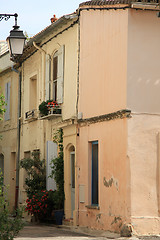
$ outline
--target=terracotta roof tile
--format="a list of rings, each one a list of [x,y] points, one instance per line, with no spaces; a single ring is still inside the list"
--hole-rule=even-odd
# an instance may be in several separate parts
[[[92,0],[90,1],[84,2],[79,5],[79,7],[84,6],[94,6],[92,5],[97,6],[109,5],[120,4],[129,4],[130,2],[130,0]]]
[[[131,0],[92,0],[90,1],[82,2],[79,6],[79,7],[86,6],[101,6],[108,5],[123,4],[129,4],[133,1]],[[135,0],[132,2],[136,2],[144,4],[157,4],[160,2],[157,0]]]

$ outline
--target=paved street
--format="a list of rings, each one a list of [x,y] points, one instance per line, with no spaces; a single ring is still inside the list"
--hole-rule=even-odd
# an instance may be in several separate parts
[[[33,240],[37,239],[42,240],[52,240],[50,239],[57,240],[67,240],[71,239],[76,240],[86,240],[90,239],[91,240],[102,239],[102,240],[107,238],[101,237],[96,237],[85,235],[87,234],[72,231],[68,228],[55,227],[55,226],[33,225],[34,226],[25,226],[23,230],[19,233],[19,236],[14,239],[19,240]]]
[[[141,237],[133,236],[129,238],[122,238],[117,234],[104,231],[100,231],[92,230],[85,228],[72,227],[62,226],[60,227],[52,225],[46,226],[48,225],[29,225],[24,227],[24,228],[15,239],[16,240],[104,240],[108,239],[126,240],[130,239],[131,240],[160,240],[160,235],[156,236],[145,236]]]

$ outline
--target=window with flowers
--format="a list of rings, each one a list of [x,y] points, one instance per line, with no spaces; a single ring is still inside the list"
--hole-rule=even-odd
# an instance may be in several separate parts
[[[53,85],[52,92],[53,100],[57,102],[59,104],[63,103],[63,91],[64,73],[64,45],[62,45],[55,53],[53,56]]]
[[[49,115],[50,114],[61,114],[61,109],[59,105],[56,101],[52,100],[46,100],[48,101],[43,101],[39,106],[39,110],[42,117],[45,116]]]

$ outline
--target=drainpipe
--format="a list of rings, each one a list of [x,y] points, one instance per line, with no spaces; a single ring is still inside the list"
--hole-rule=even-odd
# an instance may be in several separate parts
[[[80,13],[79,11],[78,22],[78,62],[77,77],[77,94],[76,109],[76,113],[78,119],[78,111],[79,95],[79,80],[80,64]],[[77,209],[78,211],[78,226],[79,224],[79,179],[78,181],[78,190],[77,188],[78,194],[78,207],[77,205],[78,209]],[[79,136],[79,133],[76,135]],[[79,165],[78,163],[75,164]],[[78,123],[77,126],[78,128]],[[77,157],[76,160],[77,162]],[[78,173],[79,175],[79,170]]]
[[[22,76],[21,71],[19,71],[15,69],[12,66],[12,70],[19,74],[18,87],[18,104],[17,121],[17,148],[16,165],[16,181],[15,198],[15,211],[18,207],[18,203],[19,191],[19,169],[20,153],[20,140],[21,124],[21,119],[20,121],[21,115],[21,86]],[[20,66],[21,68],[21,63]]]

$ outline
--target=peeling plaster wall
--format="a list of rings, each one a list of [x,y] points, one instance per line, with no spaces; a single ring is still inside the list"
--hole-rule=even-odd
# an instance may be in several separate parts
[[[138,115],[134,115],[128,122],[128,156],[130,164],[131,174],[131,221],[134,231],[139,234],[144,234],[148,233],[153,234],[159,233],[160,224],[160,220],[158,211],[160,206],[158,197],[160,193],[159,184],[159,161],[158,152],[160,147],[159,143],[160,121],[160,116]]]
[[[111,121],[83,126],[79,130],[79,137],[77,137],[77,166],[79,170],[77,174],[77,179],[78,183],[77,188],[79,188],[79,185],[84,185],[85,197],[84,202],[79,202],[79,208],[76,209],[79,215],[79,225],[86,226],[98,229],[102,229],[115,231],[119,231],[123,223],[129,221],[130,211],[130,175],[128,161],[126,158],[126,138],[127,134],[126,129],[127,119],[120,119]],[[99,167],[98,171],[99,179],[99,209],[93,209],[91,205],[91,160],[90,143],[98,139],[98,157]]]

